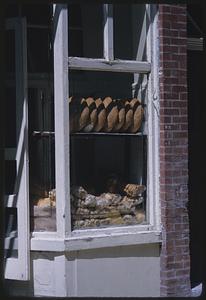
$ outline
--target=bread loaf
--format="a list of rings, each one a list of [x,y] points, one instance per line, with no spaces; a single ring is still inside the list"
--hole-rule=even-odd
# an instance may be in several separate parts
[[[125,122],[125,106],[123,101],[121,100],[117,100],[118,116],[118,120],[116,124],[113,129],[114,132],[119,132],[120,128],[121,129]]]
[[[133,119],[133,109],[132,109],[128,100],[125,100],[125,121],[123,126],[122,127],[120,131],[122,132],[126,132],[131,125],[132,125]]]
[[[106,121],[105,125],[103,129],[106,132],[111,132],[115,126],[118,120],[118,110],[117,106],[116,101],[113,101],[110,97],[106,97],[103,102],[104,105],[106,110]]]
[[[94,127],[93,131],[97,132],[101,131],[101,129],[105,126],[106,118],[106,110],[102,101],[101,98],[99,98],[95,100],[95,102],[97,110],[97,121],[95,126]]]
[[[139,129],[141,126],[142,121],[144,112],[143,108],[140,101],[136,98],[135,98],[130,101],[130,106],[132,107],[133,111],[133,120],[132,124],[129,129],[129,132],[134,133],[136,133]]]
[[[80,112],[79,125],[79,129],[80,131],[85,127],[88,125],[89,121],[89,108],[87,104],[85,99],[83,98],[82,97],[81,104]]]
[[[79,126],[80,110],[80,106],[81,98],[72,96],[72,97],[69,98],[69,117],[70,133],[71,133],[79,131]]]
[[[97,120],[97,110],[94,99],[91,97],[89,97],[85,100],[89,109],[89,122],[87,126],[85,127],[84,127],[83,131],[86,132],[91,132],[96,124]]]

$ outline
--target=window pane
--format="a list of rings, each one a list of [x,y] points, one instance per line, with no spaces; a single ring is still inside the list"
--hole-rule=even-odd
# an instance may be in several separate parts
[[[102,135],[95,137],[90,136],[80,137],[75,135],[71,137],[71,185],[72,223],[73,229],[112,226],[129,225],[133,225],[145,222],[146,177],[145,170],[146,161],[144,155],[145,141],[143,137],[137,136],[106,136]]]
[[[51,20],[52,10],[52,5],[44,4],[35,4],[30,3],[28,4],[19,5],[21,13],[22,16],[27,18],[27,23],[30,24],[47,25],[49,24]]]
[[[5,52],[6,62],[5,66],[6,68],[6,72],[11,73],[14,75],[15,69],[15,34],[14,30],[7,30],[5,37],[6,42],[5,45],[6,50]]]
[[[146,94],[142,92],[143,77],[139,76],[136,84],[133,82],[135,78],[133,74],[102,72],[70,71],[69,75],[70,109],[70,178],[72,214],[72,225],[73,229],[95,228],[101,228],[111,226],[117,226],[141,224],[146,222],[145,216],[146,198],[146,168],[147,140],[145,135],[143,135],[144,111],[146,108]],[[137,119],[136,109],[141,107],[142,116],[139,115],[139,127],[134,130]],[[139,101],[133,97],[134,94],[138,95]]]
[[[16,147],[16,98],[16,92],[15,87],[11,87],[13,88],[6,88],[6,92],[5,111],[6,115],[5,120],[5,127],[7,131],[7,133],[5,137],[5,146],[6,148],[11,147]]]
[[[69,56],[75,56],[92,58],[99,58],[103,57],[103,14],[102,5],[92,3],[94,4],[69,4],[68,7],[69,32]]]
[[[51,98],[51,94],[47,94],[46,89],[34,88],[29,88],[29,148],[30,166],[29,170],[30,174],[30,184],[31,230],[38,231],[56,231],[56,213],[55,190],[55,160],[54,137],[53,133],[54,131],[53,106],[53,98]]]
[[[15,190],[16,173],[16,161],[14,160],[5,160],[5,194],[7,195],[16,193],[15,192],[14,188]]]
[[[44,73],[51,72],[53,67],[53,63],[52,50],[50,46],[51,40],[51,33],[50,29],[46,28],[41,29],[37,28],[28,28],[27,35],[27,43],[28,65],[28,72],[33,73]]]
[[[105,97],[109,96],[117,99],[118,98],[128,97],[130,98],[132,97],[132,93],[133,75],[128,73],[107,72],[95,71],[69,71],[69,92],[70,96],[74,96],[95,97],[93,98],[101,97]]]
[[[145,9],[145,5],[135,4],[130,5],[128,4],[116,4],[113,9],[114,21],[114,52],[115,58],[133,60],[146,60],[146,33],[147,29]]]

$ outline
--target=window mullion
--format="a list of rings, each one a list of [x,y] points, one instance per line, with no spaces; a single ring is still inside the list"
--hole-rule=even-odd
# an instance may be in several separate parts
[[[55,113],[55,152],[56,186],[56,194],[57,202],[56,200],[57,223],[57,232],[59,236],[64,237],[71,233],[70,210],[70,186],[69,167],[70,163],[69,156],[69,118],[68,95],[68,24],[67,5],[54,5],[54,91]]]
[[[113,5],[109,4],[105,4],[103,5],[104,11],[104,50],[104,58],[107,60],[112,60],[114,59],[113,40]]]

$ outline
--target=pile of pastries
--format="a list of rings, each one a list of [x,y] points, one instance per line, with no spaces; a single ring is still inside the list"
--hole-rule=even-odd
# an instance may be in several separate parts
[[[107,97],[103,99],[99,98],[95,99],[91,97],[85,98],[71,96],[69,99],[70,130],[70,133],[81,132],[117,132],[122,133],[126,132],[131,133],[135,133],[139,131],[141,126],[144,114],[144,110],[140,100],[134,98],[129,100],[125,99],[112,99],[111,97]]]
[[[139,224],[145,222],[145,211],[143,208],[144,197],[142,195],[147,188],[143,185],[131,184],[127,184],[124,189],[124,194],[118,194],[109,192],[105,192],[97,196],[88,193],[88,191],[81,186],[72,186],[70,196],[71,200],[72,224],[74,229],[82,228],[103,227],[107,226],[130,225]]]

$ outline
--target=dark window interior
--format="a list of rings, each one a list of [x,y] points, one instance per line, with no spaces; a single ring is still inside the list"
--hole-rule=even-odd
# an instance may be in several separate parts
[[[95,195],[98,195],[102,193],[106,190],[106,184],[107,180],[111,175],[115,175],[122,184],[127,183],[142,184],[146,185],[146,137],[140,136],[133,137],[127,136],[106,136],[102,135],[97,137],[93,136],[82,137],[73,135],[70,140],[71,158],[71,185],[82,185],[92,190]]]
[[[6,115],[5,120],[6,124],[5,125],[7,132],[6,136],[5,137],[5,147],[7,148],[12,147],[16,147],[16,125],[15,127],[16,121],[16,94],[15,87],[11,88],[7,88],[5,92],[6,99],[5,103]]]
[[[16,177],[16,161],[14,160],[6,160],[5,163],[5,195],[14,194],[15,183]]]

